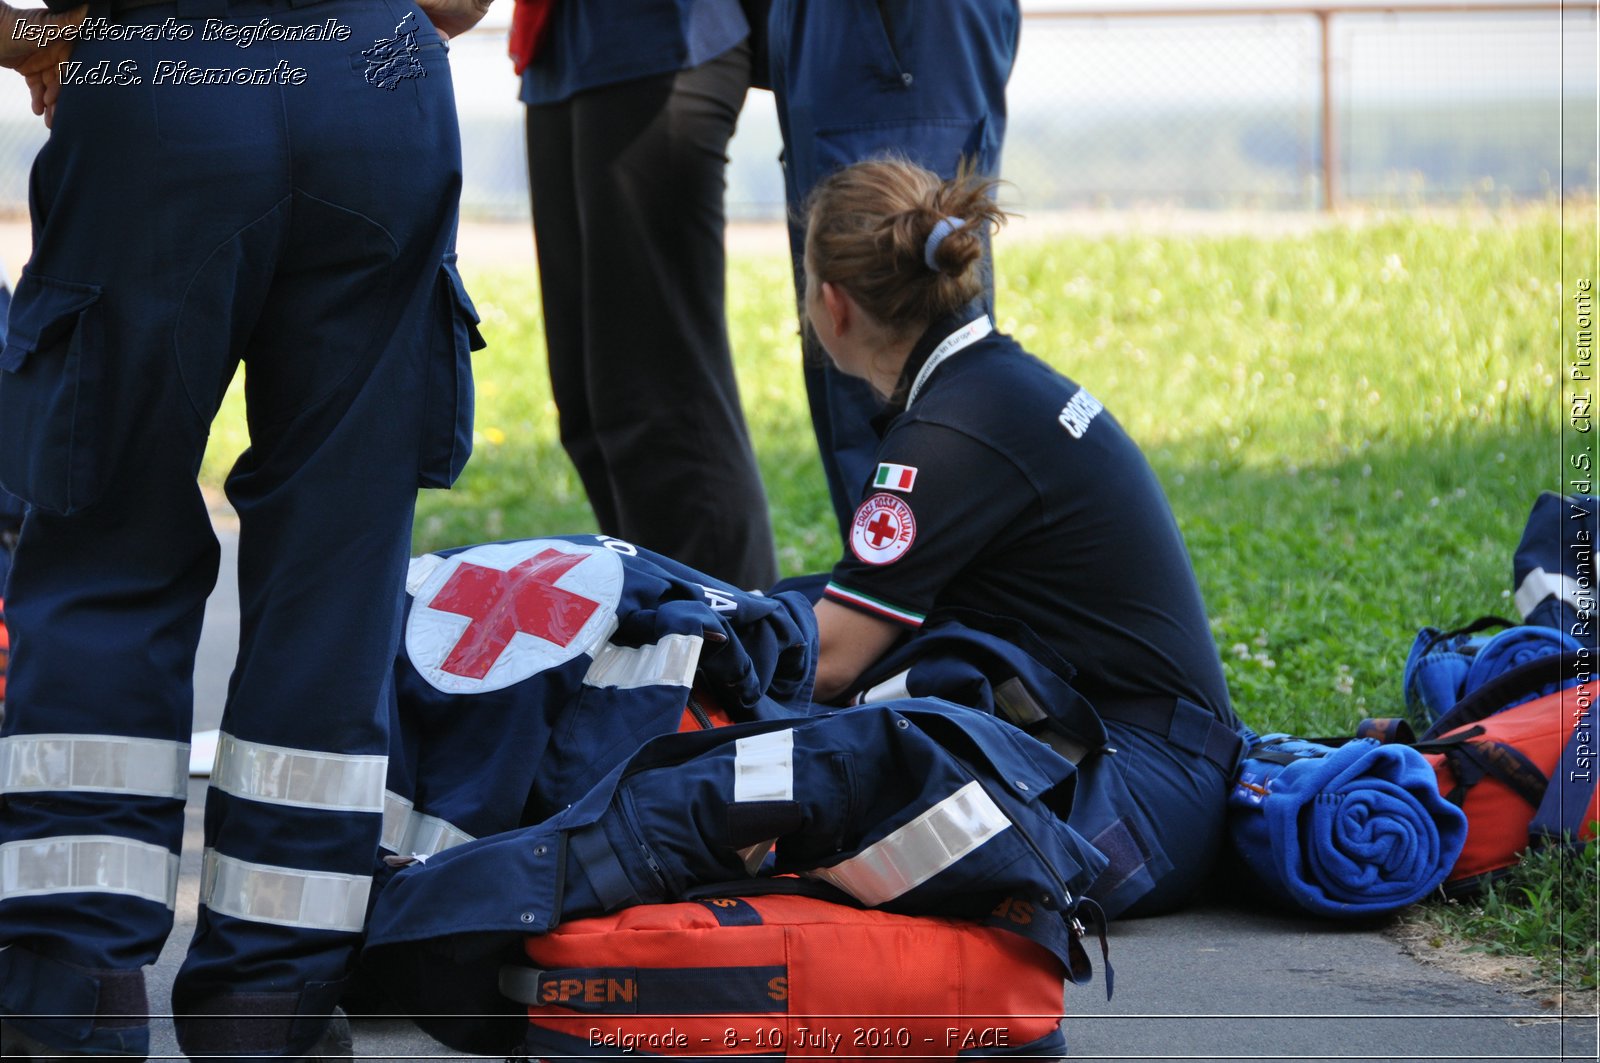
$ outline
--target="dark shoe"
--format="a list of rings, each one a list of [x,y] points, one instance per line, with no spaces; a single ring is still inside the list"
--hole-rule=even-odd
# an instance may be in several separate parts
[[[322,994],[322,1008],[333,1008],[325,1015],[300,993],[220,994],[205,998],[181,999],[175,989],[175,1023],[180,1045],[190,1063],[317,1063],[327,1060],[346,1060],[353,1057],[353,1040],[347,1015],[331,1003],[337,986]],[[318,1032],[308,1047],[306,1038],[314,1031]]]
[[[54,1061],[89,1057],[89,1053],[64,1052],[46,1045],[29,1036],[8,1023],[0,1021],[0,1058],[9,1061],[26,1061],[30,1063],[54,1063]],[[120,1055],[114,1057],[93,1053],[93,1058],[113,1058],[132,1061],[143,1060],[147,1057]]]

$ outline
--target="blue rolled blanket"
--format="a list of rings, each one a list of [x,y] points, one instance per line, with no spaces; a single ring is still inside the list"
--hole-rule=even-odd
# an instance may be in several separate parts
[[[1276,733],[1250,743],[1229,799],[1229,830],[1235,848],[1260,885],[1272,896],[1315,915],[1342,917],[1370,916],[1390,912],[1419,900],[1438,887],[1452,869],[1466,839],[1466,815],[1439,794],[1434,769],[1422,755],[1409,747],[1360,739],[1335,748]]]
[[[1464,697],[1503,674],[1538,659],[1582,652],[1583,644],[1564,631],[1532,625],[1522,625],[1505,630],[1486,643],[1473,658],[1464,680],[1460,696]],[[1562,686],[1561,682],[1554,682],[1537,691],[1530,691],[1520,700],[1508,703],[1505,708],[1545,695]]]

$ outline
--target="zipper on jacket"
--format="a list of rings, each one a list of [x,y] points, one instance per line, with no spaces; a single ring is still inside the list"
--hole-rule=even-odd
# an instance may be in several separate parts
[[[691,693],[687,704],[688,710],[702,730],[712,729],[713,725],[709,716],[701,704],[697,696]]]

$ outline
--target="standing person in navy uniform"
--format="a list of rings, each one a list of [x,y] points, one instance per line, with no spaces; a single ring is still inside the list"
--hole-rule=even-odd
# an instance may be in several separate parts
[[[981,174],[998,175],[1007,114],[1005,92],[1018,47],[1021,17],[1017,0],[773,0],[769,25],[771,79],[784,143],[784,174],[797,293],[803,288],[804,206],[814,186],[828,174],[844,166],[891,151],[948,178],[965,161]],[[871,466],[877,440],[870,423],[879,405],[864,381],[838,372],[804,330],[804,384],[834,512],[846,539],[859,485]],[[992,272],[985,244],[982,279],[986,304],[993,308]]]
[[[1105,723],[1110,748],[1092,752],[1078,764],[1080,780],[1071,823],[1113,862],[1088,893],[1113,913],[1162,911],[1190,898],[1222,843],[1225,795],[1237,749],[1236,721],[1189,557],[1160,485],[1137,446],[1097,399],[996,331],[981,302],[980,262],[985,238],[1001,218],[984,179],[964,176],[948,181],[902,160],[850,166],[820,183],[808,212],[805,309],[818,340],[840,371],[869,382],[887,401],[874,472],[860,483],[846,550],[816,608],[820,640],[817,699],[847,694],[868,666],[942,610],[1021,622],[1076,673],[1067,677]]]
[[[147,1055],[150,1009],[141,968],[155,961],[172,926],[183,837],[195,648],[220,553],[196,479],[211,419],[242,361],[251,443],[226,480],[239,521],[241,639],[206,806],[197,930],[172,991],[179,1043],[190,1058],[349,1056],[348,1030],[333,1012],[360,938],[381,822],[387,741],[385,694],[400,628],[395,589],[405,578],[417,486],[446,486],[460,470],[470,435],[470,360],[476,320],[453,264],[461,156],[448,61],[440,35],[410,0],[113,0],[66,50],[65,86],[29,67],[39,109],[53,109],[53,131],[31,170],[33,249],[16,287],[0,369],[0,484],[28,502],[9,584],[7,615],[14,639],[0,766],[0,1031],[6,1059]],[[473,25],[488,4],[430,2],[453,33]],[[74,71],[111,71],[111,81],[72,78]]]
[[[751,27],[739,0],[560,0],[548,11],[537,52],[522,73],[531,195],[552,389],[564,447],[579,472],[600,530],[656,551],[743,588],[767,587],[776,579],[776,559],[766,499],[739,399],[725,319],[724,179],[727,146],[752,78]]]

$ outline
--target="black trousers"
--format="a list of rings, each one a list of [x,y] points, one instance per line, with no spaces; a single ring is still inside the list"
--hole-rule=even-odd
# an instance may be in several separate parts
[[[582,480],[601,531],[652,549],[744,588],[766,588],[776,580],[776,561],[766,500],[738,395],[725,321],[725,152],[752,76],[749,46],[742,45],[698,67],[585,91],[559,103],[527,107],[527,140],[531,195],[553,394],[559,413],[561,439]]]

